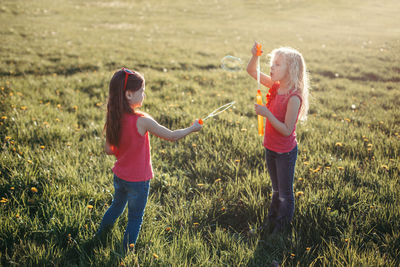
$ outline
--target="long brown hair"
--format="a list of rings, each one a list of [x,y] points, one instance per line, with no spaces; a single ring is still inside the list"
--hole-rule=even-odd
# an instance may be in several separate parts
[[[105,124],[104,129],[106,133],[106,139],[109,144],[113,146],[118,147],[119,143],[121,127],[122,123],[121,120],[124,113],[134,114],[135,112],[131,107],[128,102],[126,98],[124,88],[123,90],[125,79],[126,73],[122,70],[118,70],[120,71],[115,72],[110,82],[109,87],[109,95],[107,107],[106,123]],[[128,75],[126,87],[126,91],[130,91],[134,92],[140,90],[144,83],[144,79],[139,73],[135,72]]]

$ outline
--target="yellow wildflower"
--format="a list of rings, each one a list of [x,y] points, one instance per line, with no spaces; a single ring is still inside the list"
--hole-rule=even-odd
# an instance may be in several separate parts
[[[35,187],[31,187],[31,191],[34,193],[37,193],[38,191],[39,190]]]

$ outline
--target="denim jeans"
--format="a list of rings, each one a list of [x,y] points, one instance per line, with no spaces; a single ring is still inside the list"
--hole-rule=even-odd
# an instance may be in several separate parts
[[[282,229],[290,224],[293,217],[295,204],[294,201],[293,185],[295,166],[297,158],[297,144],[296,147],[291,151],[287,153],[279,153],[266,149],[265,157],[266,157],[267,168],[272,182],[272,198],[268,213],[268,220],[275,225],[275,228]]]
[[[128,203],[128,223],[124,235],[123,245],[126,250],[129,244],[136,243],[143,219],[143,216],[148,196],[150,184],[150,180],[139,182],[129,182],[121,179],[114,175],[114,189],[115,191],[111,206],[109,207],[104,216],[100,225],[97,235],[101,235],[106,230],[110,228],[114,224],[116,220],[123,212],[127,203]]]

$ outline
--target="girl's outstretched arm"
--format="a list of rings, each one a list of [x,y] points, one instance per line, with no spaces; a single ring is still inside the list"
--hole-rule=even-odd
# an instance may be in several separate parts
[[[284,122],[279,121],[271,112],[267,107],[255,104],[256,114],[266,117],[275,129],[284,136],[288,136],[292,133],[295,126],[301,103],[299,98],[293,95],[289,100],[287,105],[287,109]]]
[[[152,118],[147,116],[138,119],[137,123],[137,127],[140,134],[144,135],[147,131],[163,139],[170,141],[176,141],[184,137],[193,132],[199,131],[202,127],[197,120],[189,127],[182,129],[175,130],[173,131],[161,125]]]
[[[256,45],[257,47],[257,43],[256,41],[251,51],[252,53],[252,57],[249,62],[247,68],[247,70],[248,74],[256,80],[257,80],[257,61],[258,57],[257,54],[257,50]],[[273,83],[270,77],[264,73],[260,72],[260,83],[269,88],[273,85]]]

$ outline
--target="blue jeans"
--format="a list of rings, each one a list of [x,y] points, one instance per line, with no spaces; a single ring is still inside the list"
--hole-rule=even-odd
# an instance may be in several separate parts
[[[111,206],[109,207],[104,216],[100,225],[97,235],[101,234],[112,226],[124,210],[127,203],[128,203],[128,223],[124,235],[123,245],[125,250],[131,243],[135,244],[140,230],[143,219],[143,216],[148,196],[150,184],[150,180],[139,182],[129,182],[121,179],[114,175],[114,189],[115,191]]]
[[[266,154],[265,154],[268,171],[272,182],[272,190],[273,190],[271,203],[268,212],[268,220],[276,226],[274,227],[280,230],[289,225],[293,217],[295,204],[294,200],[293,185],[295,166],[297,158],[297,144],[296,147],[291,151],[287,153],[279,153],[266,149]]]

